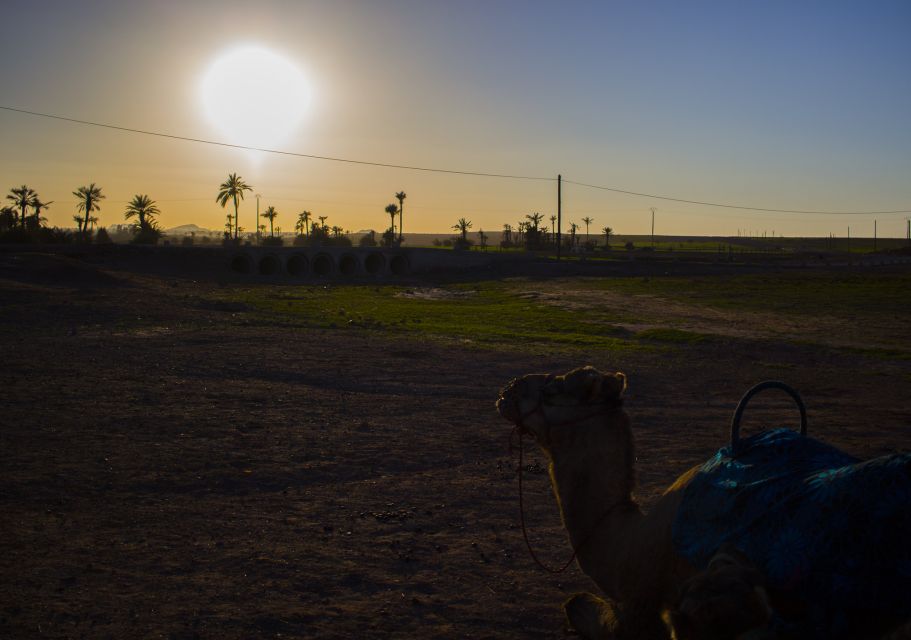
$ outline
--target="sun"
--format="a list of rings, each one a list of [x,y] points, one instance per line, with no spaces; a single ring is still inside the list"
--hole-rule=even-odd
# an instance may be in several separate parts
[[[310,87],[303,73],[289,60],[268,49],[253,45],[246,45],[229,50],[215,59],[205,73],[199,85],[199,96],[204,114],[228,142],[263,148],[273,148],[283,142],[298,128],[306,113],[310,99]]]

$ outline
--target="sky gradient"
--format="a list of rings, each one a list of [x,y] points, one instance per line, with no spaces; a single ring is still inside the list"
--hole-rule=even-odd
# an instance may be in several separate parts
[[[223,52],[244,43],[265,47],[293,62],[309,80],[313,97],[300,127],[275,147],[294,152],[406,165],[549,177],[687,199],[771,208],[837,211],[911,210],[911,2],[608,2],[578,3],[438,1],[389,2],[9,2],[2,5],[6,28],[0,47],[1,105],[182,136],[231,142],[204,115],[197,92],[206,68]],[[384,207],[405,190],[405,232],[443,232],[464,216],[478,229],[496,233],[532,212],[556,213],[556,187],[552,181],[508,180],[416,172],[269,155],[125,133],[0,111],[2,190],[25,183],[54,203],[46,214],[51,225],[73,226],[75,188],[94,181],[104,189],[100,224],[122,224],[124,204],[135,194],[147,194],[159,203],[163,228],[189,223],[220,230],[227,213],[214,202],[218,185],[231,171],[241,174],[279,215],[275,223],[290,232],[299,210],[327,216],[327,224],[354,230],[389,226]],[[565,185],[564,226],[590,215],[593,232],[609,225],[619,234],[649,233],[651,207],[656,207],[657,234],[732,235],[742,232],[795,235],[871,236],[876,218],[880,237],[904,237],[908,213],[875,216],[763,213],[677,203]],[[241,226],[252,229],[255,201],[250,195],[241,208]],[[257,95],[257,77],[239,80],[236,91]]]

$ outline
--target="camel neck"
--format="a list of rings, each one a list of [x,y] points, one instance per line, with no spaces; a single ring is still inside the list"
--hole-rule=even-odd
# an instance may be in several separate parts
[[[598,448],[590,448],[580,457],[565,459],[555,456],[551,466],[551,477],[560,506],[562,518],[581,567],[609,597],[620,599],[632,588],[625,583],[636,573],[630,569],[641,561],[637,533],[644,515],[631,497],[632,483],[632,442],[622,451],[613,450],[613,455]]]

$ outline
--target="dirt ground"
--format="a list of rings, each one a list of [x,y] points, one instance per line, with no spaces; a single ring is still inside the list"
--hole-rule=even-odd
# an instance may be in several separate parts
[[[762,378],[782,378],[803,392],[811,433],[864,458],[911,447],[910,363],[744,336],[657,352],[565,354],[480,350],[433,341],[419,343],[354,330],[320,331],[271,322],[240,308],[206,302],[207,293],[230,284],[136,273],[62,258],[0,255],[0,444],[2,525],[0,531],[0,638],[386,638],[556,638],[566,636],[560,603],[573,592],[594,587],[575,565],[559,576],[542,573],[528,558],[518,525],[515,458],[508,450],[510,427],[493,410],[498,389],[510,379],[531,371],[563,371],[584,364],[627,372],[631,385],[626,405],[636,428],[640,503],[646,508],[677,475],[725,444],[730,417],[742,392]],[[571,554],[547,482],[544,459],[527,443],[531,540],[554,565]],[[796,412],[785,400],[769,396],[748,413],[743,432],[795,422]]]

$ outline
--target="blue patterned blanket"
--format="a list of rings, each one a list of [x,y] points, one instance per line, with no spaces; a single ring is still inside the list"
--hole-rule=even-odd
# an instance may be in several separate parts
[[[745,553],[764,575],[774,602],[788,602],[787,611],[777,610],[775,626],[803,638],[854,638],[872,622],[911,615],[911,453],[891,455],[867,461],[859,460],[821,442],[786,429],[776,429],[740,441],[735,457],[727,446],[705,463],[686,489],[672,530],[676,551],[701,570],[722,544],[728,541]]]

